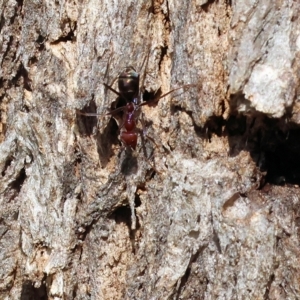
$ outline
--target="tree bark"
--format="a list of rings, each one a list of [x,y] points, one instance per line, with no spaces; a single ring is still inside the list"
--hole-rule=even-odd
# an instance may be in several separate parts
[[[21,1],[0,1],[1,62],[0,85],[1,108],[0,183],[1,202],[0,211],[0,294],[1,299],[284,299],[300,299],[299,275],[300,155],[299,106],[300,4],[296,1],[269,0],[247,1],[164,0],[140,1]],[[115,90],[118,74],[127,66],[133,66],[140,74],[140,91],[146,100],[180,87],[153,104],[142,106],[145,128],[138,122],[140,134],[136,151],[124,149],[119,140],[120,120],[106,113],[116,105],[117,96],[102,84],[111,84]],[[79,113],[99,113],[99,118],[85,116]]]

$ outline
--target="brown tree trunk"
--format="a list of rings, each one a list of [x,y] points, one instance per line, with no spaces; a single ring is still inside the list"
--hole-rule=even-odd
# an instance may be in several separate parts
[[[299,276],[299,186],[300,182],[299,77],[300,30],[298,1],[204,1],[155,0],[141,1],[20,1],[9,0],[0,2],[1,62],[0,85],[1,108],[0,183],[1,200],[0,237],[0,299],[286,299],[300,299]],[[178,87],[182,87],[151,105],[142,106],[147,135],[140,134],[136,151],[124,150],[118,137],[121,124],[106,112],[113,107],[117,96],[102,84],[112,84],[115,90],[117,76],[125,66],[133,66],[141,75],[141,92],[148,100]],[[99,118],[84,116],[77,112],[99,113]],[[142,124],[138,121],[138,129],[142,132]]]

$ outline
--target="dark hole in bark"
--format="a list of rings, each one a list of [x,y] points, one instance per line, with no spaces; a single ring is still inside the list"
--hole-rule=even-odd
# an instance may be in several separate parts
[[[267,171],[266,182],[277,185],[283,185],[287,184],[300,185],[300,129],[290,130],[287,132],[273,132],[269,137],[269,144],[266,145],[266,150],[264,153],[265,166],[264,166]]]
[[[129,206],[122,206],[117,208],[112,215],[112,216],[118,224],[121,223],[125,223],[130,229],[131,225],[131,210]]]
[[[269,280],[267,284],[266,290],[264,295],[264,299],[266,300],[270,299],[270,295],[269,294],[271,287],[272,283],[274,282],[275,276],[274,274],[271,274],[269,278]]]
[[[139,220],[137,215],[136,218],[136,229],[134,230],[131,229],[131,210],[129,206],[128,205],[126,206],[118,207],[113,213],[111,216],[116,222],[117,224],[124,223],[127,225],[129,232],[130,239],[132,247],[132,253],[135,254],[136,252],[135,237],[137,232],[140,228],[140,225]]]
[[[153,169],[151,169],[147,171],[146,176],[147,181],[148,181],[152,180],[155,176],[156,175],[156,171]]]
[[[47,38],[47,37],[41,34],[39,34],[38,38],[36,40],[36,44],[39,51],[43,51],[45,47],[45,42]]]
[[[112,144],[118,145],[119,143],[118,137],[119,133],[119,128],[114,118],[111,118],[109,122],[101,135],[99,131],[97,131],[96,139],[97,141],[97,149],[102,168],[106,168],[105,167],[109,161],[110,157],[113,155]]]
[[[22,86],[22,84],[24,88],[29,91],[32,91],[31,84],[31,80],[29,77],[28,71],[26,69],[21,63],[15,77],[13,79],[13,84],[17,86]]]
[[[161,53],[159,63],[159,69],[161,69],[161,64],[164,59],[164,58],[167,54],[168,48],[168,46],[164,46],[166,47],[161,47]],[[166,18],[168,18],[167,16]]]
[[[44,43],[45,39],[45,36],[41,35],[40,33],[38,37],[36,40],[37,43],[40,44]]]
[[[25,281],[22,286],[21,297],[20,299],[23,300],[46,300],[48,299],[46,285],[44,279],[43,282],[39,288],[35,288],[33,284],[33,282],[28,280],[29,281]]]
[[[5,165],[3,171],[1,173],[2,176],[5,176],[7,170],[11,164],[13,160],[14,159],[10,157],[6,160]]]
[[[162,94],[162,93],[161,89],[158,89],[158,90],[154,92],[150,92],[146,90],[144,91],[143,96],[143,101],[149,102],[148,103],[148,105],[155,105],[157,102],[159,98]]]
[[[296,124],[287,122],[288,118],[286,116],[278,119],[270,118],[258,114],[256,117],[234,116],[230,116],[225,125],[225,129],[229,139],[230,147],[230,154],[234,155],[243,150],[248,150],[261,172],[265,172],[264,184],[268,183],[274,185],[300,185],[300,128]]]
[[[75,284],[73,290],[73,296],[72,294],[73,298],[74,299],[75,299],[77,295],[78,285],[79,284]]]
[[[154,92],[150,92],[146,90],[145,90],[143,94],[143,101],[148,101],[153,98],[155,94]]]
[[[81,135],[92,135],[94,127],[98,126],[97,125],[97,116],[88,116],[77,114],[77,119],[79,123],[78,125],[79,131]],[[82,109],[81,113],[96,113],[97,111],[97,109],[96,104],[94,100],[91,100],[89,104]]]
[[[26,178],[26,173],[25,168],[22,168],[18,176],[15,181],[11,184],[11,188],[17,191],[18,192],[20,191],[24,182]]]
[[[141,201],[139,196],[137,193],[135,196],[135,207],[139,207],[141,205]]]
[[[62,42],[66,42],[69,41],[73,42],[77,40],[76,39],[75,33],[74,35],[77,25],[77,23],[74,24],[74,26],[72,26],[71,22],[69,22],[70,24],[67,26],[71,28],[69,32],[67,34],[60,37],[56,40],[50,43],[53,44],[58,44]],[[65,24],[64,25],[65,27]]]
[[[208,0],[204,5],[203,3],[202,7],[205,12],[208,12],[209,8],[211,5],[212,4],[216,1],[214,0]]]
[[[228,132],[229,135],[232,136],[240,135],[244,134],[247,128],[247,121],[245,116],[230,116],[227,121],[226,124],[226,128]]]
[[[185,274],[184,275],[181,279],[180,285],[176,299],[181,299],[180,296],[190,276],[191,272],[191,268],[189,266],[186,270]]]
[[[279,185],[300,185],[300,126],[289,121],[288,115],[277,119],[273,118],[269,118],[262,114],[257,113],[250,117],[241,115],[235,112],[226,120],[221,117],[212,116],[202,128],[195,126],[195,130],[198,136],[210,140],[213,134],[220,136],[227,136],[229,140],[229,156],[239,155],[240,151],[249,151],[259,170],[264,173],[265,177],[260,187],[262,187],[266,184]]]
[[[23,0],[18,0],[15,2],[17,2],[19,7],[23,7]]]
[[[203,127],[200,127],[195,124],[194,123],[194,128],[196,133],[199,137],[203,139],[207,139],[210,142],[211,139],[213,134],[215,134],[220,137],[220,136],[225,135],[225,133],[224,129],[227,123],[222,117],[215,116],[211,116],[213,117],[209,118]]]
[[[3,15],[3,12],[0,17],[0,32],[1,32],[3,27],[5,23],[5,19]]]
[[[208,120],[205,127],[204,126],[206,137],[209,141],[210,140],[213,132],[215,134],[218,136],[221,136],[223,132],[222,133],[222,128],[225,124],[225,123],[222,117],[220,117],[214,116]]]

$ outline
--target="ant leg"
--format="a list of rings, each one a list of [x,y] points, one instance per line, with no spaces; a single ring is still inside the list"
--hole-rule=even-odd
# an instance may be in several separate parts
[[[170,91],[157,98],[155,97],[152,99],[148,101],[143,102],[140,104],[138,105],[141,106],[148,105],[152,105],[156,103],[161,99],[165,97],[173,92],[177,90],[186,88],[191,87],[196,85],[193,84],[189,84],[173,89]]]
[[[123,98],[121,94],[110,86],[108,84],[104,83],[103,84],[106,88],[110,90],[120,97]]]
[[[76,113],[80,115],[87,116],[91,116],[89,117],[93,116],[96,117],[100,116],[104,116],[106,114],[91,113],[86,113],[79,111],[81,110],[76,109]]]
[[[114,89],[112,87],[115,82],[118,78],[120,73],[119,72],[118,76],[115,77],[111,83],[112,84],[104,83],[103,84],[104,86],[109,89],[115,93],[119,96],[121,95]],[[110,63],[112,59],[113,55],[112,54],[109,58],[107,66],[105,73],[105,76],[104,79],[108,74],[110,66]]]

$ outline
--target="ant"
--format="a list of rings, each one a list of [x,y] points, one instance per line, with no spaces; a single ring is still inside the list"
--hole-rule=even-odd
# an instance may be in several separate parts
[[[132,66],[128,66],[121,72],[117,78],[118,82],[118,91],[107,84],[103,83],[105,87],[116,94],[118,98],[116,103],[122,106],[113,109],[105,115],[117,115],[118,113],[122,113],[122,120],[119,125],[120,132],[119,136],[122,143],[127,149],[135,150],[137,145],[138,135],[137,123],[139,120],[142,124],[143,130],[143,136],[147,137],[151,141],[156,145],[155,140],[146,135],[144,122],[142,116],[140,117],[142,106],[154,104],[164,97],[177,90],[194,85],[185,85],[174,89],[160,96],[155,95],[152,99],[142,102],[141,100],[143,95],[140,91],[140,76]],[[133,186],[130,180],[127,189],[127,193],[131,210],[131,228],[136,230],[135,203],[135,194],[137,185]],[[84,113],[77,111],[78,114],[89,116],[99,116],[99,114],[93,113]],[[131,173],[124,169],[126,175]],[[132,169],[133,164],[131,160],[130,167]],[[126,162],[121,168],[128,165]],[[158,173],[159,173],[153,166],[151,167]]]
[[[141,121],[143,128],[143,135],[145,136],[156,145],[155,141],[150,137],[145,134],[145,128],[144,121],[138,117],[141,112],[140,108],[145,105],[149,105],[159,101],[160,99],[177,90],[183,88],[191,86],[192,85],[185,85],[181,87],[172,90],[164,94],[158,98],[154,96],[154,98],[148,101],[141,102],[142,95],[140,92],[139,83],[140,85],[140,76],[132,66],[128,66],[119,74],[118,79],[118,91],[113,88],[104,82],[103,84],[105,87],[115,93],[121,100],[125,101],[126,104],[120,107],[113,109],[105,115],[115,115],[119,113],[119,112],[123,112],[123,120],[119,126],[120,132],[120,139],[123,145],[127,148],[136,149],[138,137],[137,122],[139,120]],[[77,111],[77,113],[87,116],[99,116],[99,114],[93,113],[84,113]]]

